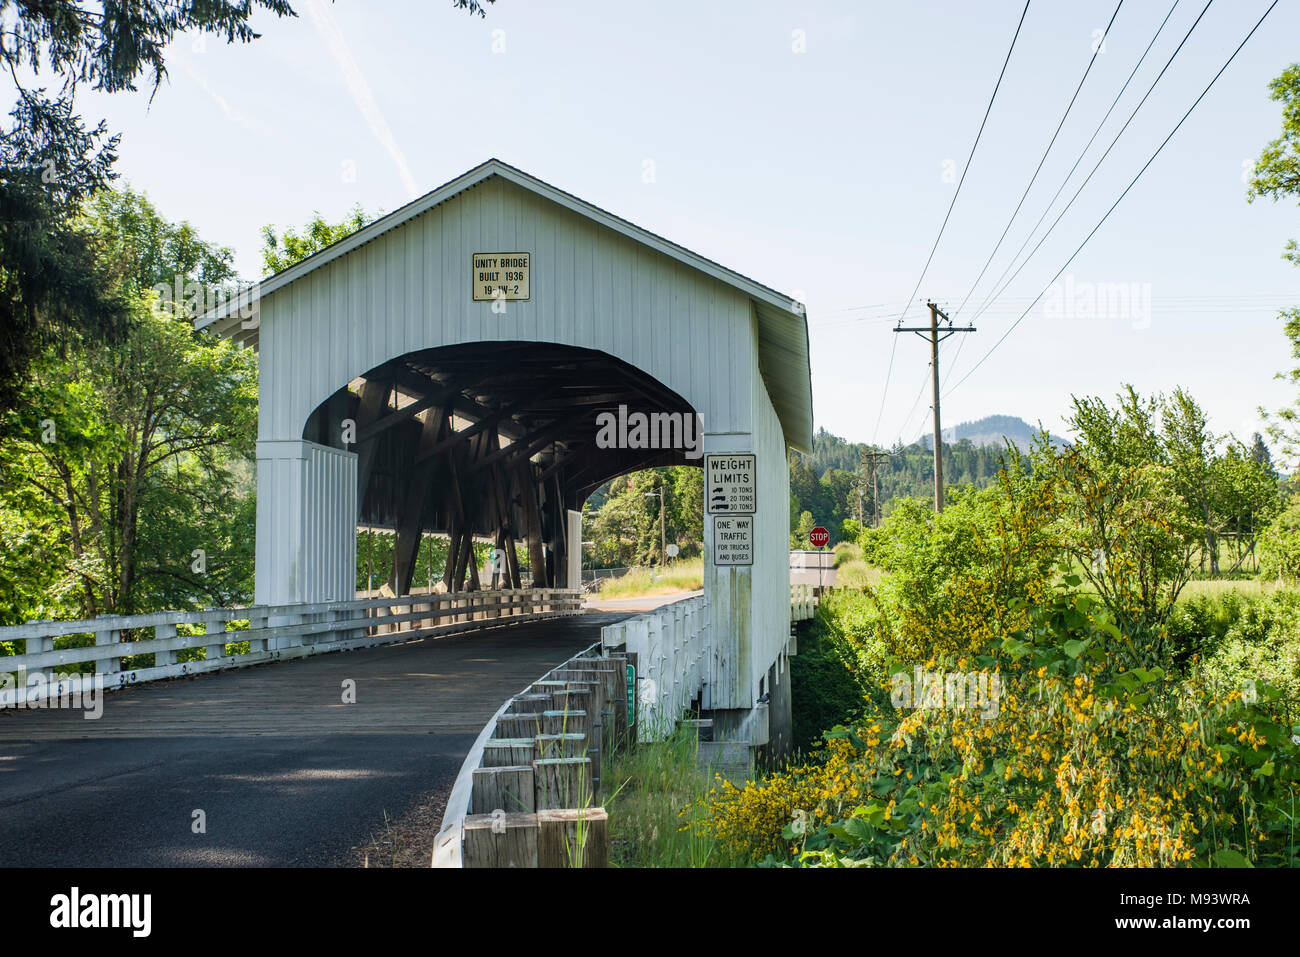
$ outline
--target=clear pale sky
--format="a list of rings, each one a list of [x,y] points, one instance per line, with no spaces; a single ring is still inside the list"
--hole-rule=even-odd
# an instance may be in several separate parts
[[[966,2],[629,2],[545,3],[499,0],[480,21],[439,2],[295,0],[296,21],[258,17],[264,36],[247,47],[181,38],[169,50],[170,79],[156,94],[81,95],[82,114],[124,133],[118,170],[172,219],[188,219],[208,240],[231,246],[246,277],[260,275],[261,225],[300,226],[317,210],[334,219],[358,203],[371,212],[392,210],[493,155],[808,304],[816,424],[855,441],[915,439],[928,424],[928,346],[916,336],[901,336],[882,413],[881,400],[893,337],[890,320],[908,301],[949,204],[1022,9],[1021,0]],[[1281,128],[1280,106],[1268,99],[1267,82],[1300,57],[1300,8],[1284,0],[1070,268],[1074,283],[1120,283],[1150,297],[1150,316],[1048,316],[1041,303],[978,371],[943,401],[946,424],[1005,412],[1061,430],[1071,393],[1112,395],[1127,381],[1148,392],[1184,385],[1210,410],[1214,430],[1248,435],[1259,426],[1255,407],[1288,403],[1294,390],[1272,379],[1290,360],[1276,308],[1300,303],[1300,271],[1280,258],[1287,238],[1300,236],[1300,206],[1246,201],[1243,168]],[[990,254],[1081,77],[1116,0],[1034,0],[942,243],[908,313],[908,325],[927,319],[925,296],[957,308]],[[1267,0],[1217,0],[1105,163],[1049,239],[957,353],[956,337],[943,348],[955,384],[1043,288],[1188,108],[1267,6]],[[1056,191],[1173,1],[1126,0],[1065,126],[988,276],[957,321],[967,320]],[[1075,191],[1205,4],[1182,0],[1056,208]]]

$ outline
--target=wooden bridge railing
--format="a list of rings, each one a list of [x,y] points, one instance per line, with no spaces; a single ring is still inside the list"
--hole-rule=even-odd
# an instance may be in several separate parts
[[[816,608],[822,595],[831,588],[807,584],[792,584],[790,588],[791,594],[791,621],[801,621],[813,618],[816,613]]]
[[[600,770],[616,749],[665,737],[701,690],[705,657],[711,653],[709,605],[698,595],[604,627],[601,641],[559,666],[504,703],[487,723],[462,765],[434,845],[432,864],[436,867],[603,867],[609,862],[608,814],[597,802],[608,789]],[[794,584],[791,589],[791,621],[812,617],[822,589]]]
[[[436,867],[606,867],[609,859],[608,816],[599,802],[610,790],[601,773],[615,751],[635,739],[635,717],[626,700],[628,667],[636,668],[633,655],[601,655],[598,643],[557,667],[507,701],[489,721],[470,750],[452,791],[441,829],[435,840],[432,863]]]
[[[190,612],[171,611],[127,616],[106,616],[76,621],[42,621],[0,628],[0,642],[22,642],[22,653],[0,657],[0,708],[48,697],[76,693],[91,680],[110,690],[131,684],[265,662],[486,627],[514,619],[534,619],[581,613],[582,594],[573,590],[494,590],[292,605],[221,608]],[[56,639],[80,636],[81,646],[55,648]],[[127,658],[153,655],[153,665],[132,667]],[[203,656],[180,662],[183,652],[201,651]]]

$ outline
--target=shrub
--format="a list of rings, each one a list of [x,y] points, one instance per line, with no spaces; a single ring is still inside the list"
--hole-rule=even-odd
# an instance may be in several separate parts
[[[1032,610],[1030,626],[970,662],[949,661],[948,666],[990,668],[1003,679],[997,720],[984,720],[977,711],[954,709],[880,710],[853,727],[827,732],[827,760],[715,798],[698,823],[727,847],[803,866],[841,865],[1080,866],[1256,865],[1293,866],[1299,862],[1290,817],[1297,791],[1296,740],[1279,693],[1263,684],[1256,699],[1198,682],[1173,682],[1164,668],[1121,665],[1135,647],[1093,595],[1065,593]],[[752,813],[753,826],[743,825],[744,812]]]
[[[864,556],[860,546],[851,541],[842,541],[834,547],[834,567],[838,568],[851,562],[860,562]]]
[[[816,617],[799,637],[798,654],[791,658],[793,744],[798,751],[809,752],[824,746],[821,733],[828,727],[857,720],[863,712],[872,674],[865,662],[871,659],[869,651],[873,636],[865,609],[860,615],[844,611],[867,600],[864,596],[834,593],[821,603]],[[845,632],[846,624],[856,632],[851,635]]]
[[[1294,581],[1300,580],[1300,501],[1290,506],[1260,535],[1260,577]]]
[[[1238,688],[1246,681],[1262,682],[1277,688],[1295,711],[1300,714],[1300,594],[1281,592],[1245,604],[1226,630],[1224,636],[1201,662],[1198,672],[1217,687]]]
[[[1024,608],[1044,597],[1061,553],[1050,526],[1056,508],[1051,485],[1036,482],[1018,470],[1000,472],[999,485],[983,490],[966,489],[953,493],[943,512],[936,515],[925,502],[913,499],[895,500],[895,507],[881,529],[864,536],[864,556],[887,573],[879,592],[890,611],[886,641],[890,655],[906,662],[923,662],[938,655],[973,654],[992,639],[1024,626]]]

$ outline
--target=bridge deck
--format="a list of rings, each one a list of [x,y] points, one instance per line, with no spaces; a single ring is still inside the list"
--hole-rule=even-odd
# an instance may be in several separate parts
[[[453,638],[428,639],[135,687],[106,695],[101,719],[85,720],[79,710],[0,711],[0,866],[328,865],[346,862],[350,851],[432,789],[445,797],[474,738],[502,702],[555,665],[598,640],[601,626],[626,616],[625,612],[529,622]],[[206,813],[207,834],[193,834],[190,826],[195,808]],[[356,704],[342,704],[342,682],[356,680]]]

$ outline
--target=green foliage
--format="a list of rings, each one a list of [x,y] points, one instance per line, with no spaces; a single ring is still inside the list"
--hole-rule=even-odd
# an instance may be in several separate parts
[[[792,548],[808,548],[806,529],[801,529],[801,515],[808,511],[815,525],[823,525],[830,533],[832,543],[858,540],[863,525],[872,526],[876,513],[876,486],[880,493],[880,513],[885,516],[899,498],[933,498],[933,452],[924,442],[897,446],[875,464],[876,482],[872,482],[871,458],[878,450],[863,444],[850,443],[821,429],[815,434],[813,455],[789,454],[791,501],[790,524]],[[967,438],[942,446],[948,488],[990,488],[1010,450],[999,429],[1008,429],[1019,435],[1026,428],[1022,421],[1013,417],[995,416],[968,425],[971,430],[982,430],[980,445]]]
[[[872,687],[872,671],[865,665],[870,659],[862,652],[876,641],[870,601],[861,594],[834,594],[820,604],[816,618],[798,635],[798,654],[791,658],[791,677],[793,745],[798,752],[810,753],[823,747],[822,731],[830,726],[857,721],[864,709],[864,702]]]
[[[992,633],[999,633],[1020,616],[1023,605],[1040,597],[1062,555],[1051,525],[1055,504],[1050,486],[1035,479],[1014,461],[995,488],[953,490],[943,512],[936,515],[927,501],[900,498],[881,528],[863,533],[864,559],[886,572],[879,594],[890,611],[891,653],[910,662],[923,662],[940,652],[959,653],[982,647]]]
[[[328,223],[319,212],[315,212],[301,234],[290,227],[279,235],[272,225],[263,226],[263,269],[268,276],[282,271],[333,244],[365,226],[376,217],[367,214],[358,203],[339,223]]]
[[[1219,687],[1236,688],[1248,680],[1266,684],[1277,689],[1293,709],[1300,706],[1300,593],[1281,592],[1250,601],[1237,602],[1234,607],[1224,609],[1224,613],[1230,617],[1221,637],[1211,641],[1205,655],[1198,663],[1198,672]]]
[[[1300,200],[1300,64],[1292,64],[1270,84],[1271,97],[1282,105],[1282,134],[1266,146],[1256,163],[1248,194],[1249,201],[1261,196],[1267,196],[1276,201],[1289,197]],[[1293,459],[1300,453],[1300,405],[1294,404],[1269,415],[1269,432],[1281,446],[1285,455]],[[1292,308],[1278,314],[1285,321],[1285,334],[1291,345],[1292,358],[1300,361],[1300,309]],[[1283,256],[1300,267],[1300,249],[1293,238],[1288,242]],[[1300,383],[1300,365],[1277,375],[1293,384]]]
[[[32,361],[54,344],[62,348],[119,344],[129,324],[128,305],[114,282],[101,275],[102,260],[73,222],[84,201],[111,182],[119,137],[109,137],[104,122],[89,131],[75,111],[76,90],[83,83],[106,93],[134,90],[137,79],[148,73],[155,91],[165,76],[164,49],[179,32],[213,33],[232,43],[256,39],[248,20],[259,7],[280,16],[293,15],[286,0],[139,0],[125,7],[59,0],[38,3],[0,0],[0,21],[5,24],[0,63],[16,87],[17,100],[8,125],[0,131],[0,406],[12,407]],[[43,88],[29,89],[21,78],[46,71],[61,79],[57,97],[48,99]]]
[[[1300,501],[1296,501],[1280,514],[1264,532],[1260,540],[1260,573],[1262,577],[1280,579],[1291,582],[1300,581]]]
[[[844,541],[834,547],[834,567],[838,569],[848,563],[861,561],[863,557],[862,548],[853,541]]]
[[[799,516],[798,522],[791,534],[790,545],[791,549],[811,549],[810,534],[817,524],[811,511],[803,511]]]
[[[1290,65],[1279,77],[1270,83],[1271,98],[1282,105],[1282,134],[1266,146],[1256,163],[1249,187],[1248,197],[1251,201],[1260,196],[1267,196],[1276,201],[1287,196],[1300,196],[1300,63]]]
[[[656,568],[634,568],[619,576],[603,579],[600,590],[601,597],[613,599],[637,596],[697,591],[703,587],[703,560],[700,555],[693,558],[670,559],[669,564],[661,570]]]
[[[610,862],[613,867],[725,867],[737,863],[719,849],[718,842],[690,827],[699,816],[698,801],[707,793],[714,780],[711,771],[698,765],[698,746],[693,729],[681,726],[664,741],[640,745],[616,753],[603,772],[610,794],[604,805],[609,813],[611,849]]]
[[[1169,617],[1166,626],[1172,658],[1176,665],[1185,666],[1193,655],[1205,656],[1217,648],[1241,616],[1243,607],[1247,602],[1239,592],[1229,591],[1219,595],[1198,595],[1178,602]]]
[[[390,532],[378,532],[372,529],[359,529],[357,535],[356,590],[361,591],[377,591],[386,584],[390,585],[395,551],[395,536]],[[446,567],[446,560],[449,550],[449,541],[444,535],[424,534],[416,556],[412,579],[412,588],[423,589],[442,580]],[[474,542],[475,564],[481,569],[490,565],[493,547],[488,543]],[[522,564],[526,557],[522,552],[519,556]]]
[[[142,195],[126,190],[91,202],[80,227],[91,239],[102,267],[132,311],[128,337],[113,351],[89,346],[47,351],[34,362],[18,406],[5,414],[0,429],[12,438],[0,447],[0,509],[13,525],[3,538],[3,565],[19,572],[0,587],[0,613],[6,621],[25,620],[33,614],[86,616],[231,603],[251,599],[254,495],[252,455],[256,429],[257,369],[254,355],[194,331],[187,319],[160,308],[151,288],[155,283],[233,281],[229,251],[202,243],[187,225],[165,221]],[[25,553],[29,548],[42,558],[38,565]],[[193,270],[169,277],[168,269]]]
[[[594,494],[584,507],[584,534],[595,543],[591,553],[596,567],[628,567],[640,564],[659,564],[661,541],[659,492],[663,493],[663,542],[679,546],[679,559],[701,555],[703,544],[703,469],[693,466],[677,466],[644,470],[614,479],[598,498]]]

